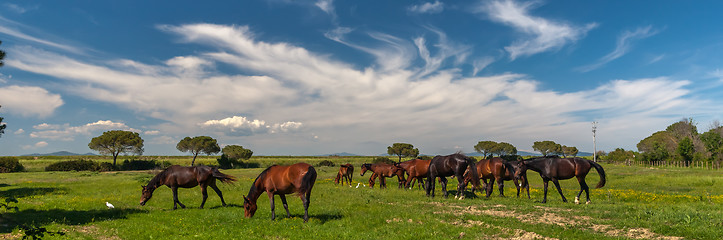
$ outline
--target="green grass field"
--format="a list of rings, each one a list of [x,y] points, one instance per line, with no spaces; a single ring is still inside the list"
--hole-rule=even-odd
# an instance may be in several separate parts
[[[444,199],[437,186],[437,198],[426,198],[422,190],[396,189],[397,179],[388,179],[389,189],[338,186],[333,183],[337,167],[316,167],[319,176],[312,192],[309,223],[303,224],[303,208],[299,198],[290,196],[288,200],[292,218],[286,218],[280,199],[276,197],[277,220],[270,220],[269,201],[265,194],[258,200],[259,208],[253,219],[243,218],[242,198],[248,191],[253,180],[264,168],[225,170],[221,172],[238,177],[239,181],[234,185],[219,184],[229,206],[223,208],[219,199],[210,189],[206,209],[197,209],[201,201],[200,188],[179,189],[179,199],[190,208],[172,211],[172,194],[168,187],[159,188],[145,207],[139,207],[140,189],[153,175],[154,171],[120,172],[40,172],[44,166],[59,159],[22,159],[23,163],[30,172],[0,174],[0,197],[17,197],[19,211],[2,210],[4,220],[0,224],[0,238],[17,239],[23,237],[16,227],[17,223],[45,227],[50,231],[63,231],[65,236],[47,238],[98,239],[417,239],[422,238],[445,239],[509,239],[719,239],[723,239],[723,171],[697,169],[634,167],[604,164],[609,180],[604,188],[591,190],[592,204],[563,203],[555,190],[551,187],[547,204],[538,203],[542,198],[542,183],[537,173],[529,172],[532,199],[514,197],[515,190],[509,181],[505,190],[507,197],[497,197],[497,190],[489,200],[477,192],[477,199],[470,195],[465,200]],[[251,161],[265,167],[275,163],[286,164],[301,161],[315,164],[322,160],[331,160],[338,164],[350,162],[357,166],[361,163],[370,161],[372,157],[329,158],[321,157],[254,157]],[[572,201],[579,188],[575,179],[561,181],[565,196]],[[369,174],[361,178],[357,167],[353,185],[367,182]],[[593,187],[599,178],[593,169],[586,180]],[[190,164],[190,158],[166,159],[175,163]],[[196,161],[208,164],[216,163],[213,158],[208,157]],[[450,179],[450,191],[456,187],[457,179]],[[115,209],[107,209],[105,201],[115,204]]]

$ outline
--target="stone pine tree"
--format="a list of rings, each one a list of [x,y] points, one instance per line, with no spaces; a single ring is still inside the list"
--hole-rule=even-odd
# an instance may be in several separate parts
[[[401,158],[404,157],[417,157],[419,154],[419,150],[412,145],[413,144],[403,143],[395,143],[391,146],[388,146],[387,153],[390,155],[397,155],[399,159],[398,162],[401,162]]]
[[[533,149],[539,152],[544,156],[547,156],[548,154],[552,154],[561,152],[561,145],[558,144],[553,141],[552,141],[546,140],[548,141],[537,141],[533,143]]]
[[[242,164],[241,159],[245,160],[250,159],[253,154],[253,150],[243,148],[242,146],[236,145],[226,145],[222,150],[222,154],[223,152],[222,158],[226,158],[228,161],[229,168],[236,168]]]
[[[571,156],[575,157],[578,153],[579,152],[577,148],[573,146],[574,147],[570,147],[563,145],[562,144],[561,148],[563,156],[564,157]]]
[[[6,127],[6,124],[3,123],[3,119],[4,118],[0,117],[0,137],[3,134]],[[1,50],[0,51],[0,67],[2,67],[4,65],[3,60],[5,56],[5,52]],[[0,46],[2,43],[2,41],[0,41]]]
[[[92,139],[88,146],[90,149],[95,150],[103,154],[109,154],[113,156],[113,165],[116,165],[117,156],[122,153],[131,153],[139,155],[143,153],[144,142],[137,132],[118,130],[105,131],[102,135],[101,135]]]
[[[474,147],[475,151],[476,151],[482,154],[484,158],[487,158],[493,155],[497,147],[498,143],[493,141],[479,141]]]
[[[0,135],[1,137],[3,133],[4,135],[4,131],[6,127],[6,124],[3,123],[3,119],[5,118],[1,117],[0,118]]]
[[[189,152],[193,155],[193,159],[191,165],[194,166],[196,158],[200,153],[204,153],[208,155],[217,153],[221,151],[216,139],[208,136],[197,136],[192,138],[190,137],[186,137],[179,142],[176,147],[179,151],[184,152]]]

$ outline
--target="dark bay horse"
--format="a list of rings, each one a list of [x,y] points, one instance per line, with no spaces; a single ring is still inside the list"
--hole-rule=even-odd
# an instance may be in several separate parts
[[[344,184],[344,180],[347,180],[348,185],[351,187],[352,179],[354,168],[352,164],[342,164],[344,165],[340,165],[340,168],[336,178],[334,180],[336,184],[339,184],[341,179],[341,184]]]
[[[521,161],[516,165],[519,167],[515,172],[515,178],[519,178],[529,169],[538,172],[544,182],[544,197],[542,203],[545,203],[547,198],[548,182],[552,181],[555,185],[562,198],[563,202],[568,202],[563,194],[558,181],[576,177],[580,186],[580,190],[575,199],[575,203],[579,203],[579,197],[584,190],[587,198],[586,204],[590,203],[589,192],[589,188],[585,181],[585,177],[593,166],[600,176],[600,180],[595,188],[600,188],[604,186],[606,182],[606,175],[604,169],[599,164],[587,159],[577,158],[539,157]]]
[[[520,179],[514,178],[515,169],[517,169],[516,162],[508,162],[499,157],[494,157],[489,159],[483,159],[476,163],[476,168],[480,178],[484,184],[486,192],[486,197],[488,197],[492,194],[495,181],[497,181],[500,196],[504,196],[504,181],[512,180],[517,188],[517,197],[519,197],[521,187],[526,187],[529,199],[529,185],[527,182],[526,174],[523,174]],[[470,181],[469,173],[465,178],[466,181]]]
[[[472,183],[476,190],[480,188],[479,176],[476,170],[476,165],[474,159],[471,158],[460,153],[457,153],[445,156],[435,156],[431,161],[428,169],[428,173],[426,185],[426,195],[429,196],[434,197],[435,186],[435,182],[433,181],[436,177],[440,177],[442,190],[446,198],[448,194],[446,187],[447,181],[446,176],[456,176],[458,181],[457,193],[454,198],[464,198],[463,192],[466,187],[466,184],[464,180],[464,173],[468,168]]]
[[[272,216],[271,219],[275,219],[275,212],[274,195],[279,195],[289,218],[290,214],[285,196],[286,194],[297,193],[303,203],[305,212],[304,217],[304,222],[308,222],[308,210],[310,199],[311,191],[317,177],[317,173],[314,167],[306,163],[297,163],[289,166],[273,165],[261,172],[252,185],[247,196],[243,196],[244,200],[245,217],[250,218],[254,215],[257,209],[257,201],[259,197],[263,192],[267,192],[270,202]]]
[[[203,195],[203,199],[200,208],[203,208],[208,196],[207,191],[207,186],[210,186],[217,194],[220,198],[223,206],[227,206],[221,192],[216,185],[217,179],[224,183],[230,183],[236,181],[235,177],[221,173],[216,167],[200,166],[194,166],[190,167],[174,165],[165,169],[150,180],[146,186],[142,186],[142,194],[139,205],[143,206],[147,201],[151,199],[154,190],[163,185],[165,185],[172,189],[174,206],[173,209],[177,209],[177,204],[183,208],[186,206],[179,201],[177,191],[178,187],[187,188],[192,188],[196,186],[200,186]]]
[[[402,168],[395,165],[382,163],[372,164],[366,163],[361,165],[361,171],[360,175],[363,176],[368,170],[374,173],[370,176],[369,183],[371,189],[375,183],[375,180],[378,176],[380,179],[380,188],[386,188],[386,178],[397,176],[400,186],[406,181],[404,177],[404,171]]]
[[[408,175],[407,181],[405,181],[405,188],[411,189],[414,185],[414,181],[418,181],[420,184],[418,185],[425,189],[424,180],[428,176],[429,165],[431,160],[414,159],[396,164],[403,169]]]

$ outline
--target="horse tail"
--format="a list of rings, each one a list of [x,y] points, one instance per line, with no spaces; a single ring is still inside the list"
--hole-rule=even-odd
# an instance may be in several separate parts
[[[232,183],[236,181],[238,180],[234,177],[233,176],[224,174],[219,171],[218,168],[213,168],[211,173],[213,177],[219,180],[223,183]]]
[[[302,182],[298,192],[300,196],[306,194],[308,197],[317,177],[317,173],[314,167],[313,166],[309,166],[307,173],[302,177]]]
[[[604,170],[602,166],[595,162],[589,160],[591,165],[595,168],[598,173],[600,177],[600,180],[597,185],[596,188],[600,188],[604,186],[606,182],[606,175]]]

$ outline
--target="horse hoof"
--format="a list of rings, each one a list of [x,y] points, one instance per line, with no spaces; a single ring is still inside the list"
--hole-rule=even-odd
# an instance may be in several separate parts
[[[588,200],[588,202],[587,200],[585,204],[590,204],[592,202]]]
[[[578,197],[576,197],[574,201],[575,204],[579,204],[580,202]]]

